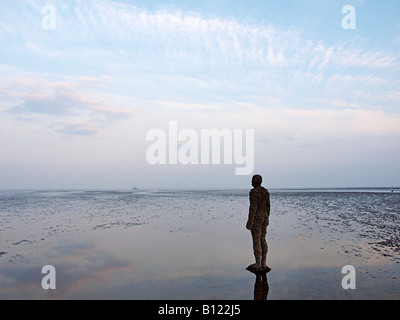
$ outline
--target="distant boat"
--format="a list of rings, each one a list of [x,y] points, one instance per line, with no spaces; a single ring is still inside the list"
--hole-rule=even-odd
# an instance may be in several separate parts
[[[131,189],[136,190],[139,188],[134,187]]]

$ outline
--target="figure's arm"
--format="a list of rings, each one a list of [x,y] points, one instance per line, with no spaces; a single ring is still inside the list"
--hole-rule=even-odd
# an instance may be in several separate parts
[[[267,212],[269,218],[270,212],[270,196],[268,193],[267,204]]]
[[[247,229],[250,230],[252,229],[254,222],[255,215],[257,208],[257,202],[256,195],[252,192],[250,192],[250,200],[249,213],[248,220],[246,226]]]

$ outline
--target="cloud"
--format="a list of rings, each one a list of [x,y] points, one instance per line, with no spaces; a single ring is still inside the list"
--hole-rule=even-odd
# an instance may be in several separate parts
[[[98,134],[103,128],[121,120],[133,118],[133,112],[126,106],[122,107],[108,101],[108,97],[101,92],[86,90],[76,83],[88,81],[98,83],[108,77],[96,78],[78,78],[75,83],[71,82],[54,82],[46,80],[42,78],[33,78],[26,74],[26,78],[16,78],[9,82],[5,88],[0,93],[12,106],[4,109],[3,111],[18,118],[33,121],[45,118],[49,121],[48,127],[53,127],[55,131],[64,135],[76,135],[93,136]]]
[[[328,46],[320,42],[313,47],[312,46],[312,42],[308,42],[305,50],[309,52],[304,56],[312,58],[308,67],[317,67],[317,69],[322,69],[327,66],[332,65],[339,67],[364,67],[385,68],[397,66],[397,57],[392,54],[389,54],[381,50],[373,50],[370,48],[367,49],[358,47],[353,44],[349,44],[347,48],[345,48],[341,45],[332,45]]]
[[[339,47],[334,54],[333,58],[337,60],[341,65],[346,66],[370,67],[385,68],[390,67],[397,66],[397,58],[390,54],[386,53],[382,51],[366,51],[363,49],[356,48],[350,49],[346,49]]]
[[[299,134],[294,134],[290,135],[285,139],[290,140],[297,140],[302,138],[303,137]]]
[[[186,12],[176,9],[151,11],[129,4],[113,1],[73,1],[66,3],[58,1],[54,3],[57,13],[57,27],[53,35],[40,29],[40,23],[33,22],[35,17],[40,21],[40,9],[37,4],[20,4],[21,12],[11,11],[4,24],[9,26],[21,24],[22,28],[10,28],[10,33],[0,31],[0,35],[7,39],[11,51],[28,52],[41,58],[47,57],[53,61],[62,61],[66,63],[81,61],[84,57],[88,64],[108,62],[118,65],[129,61],[129,65],[144,67],[151,65],[159,69],[161,65],[167,70],[179,68],[185,69],[197,67],[219,67],[230,68],[234,65],[245,66],[257,64],[268,65],[281,65],[286,62],[285,51],[290,44],[290,34],[286,31],[269,26],[241,23],[232,19],[224,19],[216,17],[209,17],[193,12]],[[15,37],[23,39],[22,44],[14,41]],[[37,26],[29,29],[27,25]]]
[[[258,24],[251,20],[247,23],[189,12],[176,9],[152,11],[140,8],[134,5],[108,1],[97,1],[93,2],[80,3],[74,9],[77,14],[77,26],[85,32],[80,34],[88,39],[96,40],[100,35],[116,43],[125,43],[129,39],[135,46],[127,47],[137,51],[149,46],[155,48],[154,52],[162,53],[169,58],[173,57],[184,62],[200,60],[204,63],[221,62],[228,65],[233,62],[245,65],[256,63],[263,65],[276,66],[295,65],[311,58],[310,65],[315,65],[322,68],[331,63],[347,66],[389,67],[396,64],[396,57],[383,52],[349,45],[346,49],[342,44],[333,44],[327,45],[320,41],[314,41],[302,38],[296,29],[285,29],[281,26],[267,25]]]
[[[29,93],[21,93],[20,97],[25,101],[18,105],[14,106],[6,111],[13,114],[45,114],[51,116],[70,116],[91,108],[89,101],[84,96],[73,91],[69,83],[48,83],[47,86],[48,93],[43,92]]]
[[[241,70],[249,68],[267,68],[270,73],[274,67],[278,73],[283,71],[279,68],[296,68],[297,70],[319,72],[329,67],[345,68],[359,66],[357,67],[385,68],[397,66],[397,57],[382,50],[356,43],[325,43],[321,40],[304,38],[301,33],[302,28],[290,27],[285,28],[276,24],[267,24],[252,20],[244,21],[176,9],[149,10],[130,3],[106,0],[97,1],[53,1],[57,12],[57,28],[53,34],[40,29],[41,5],[33,2],[19,2],[18,9],[8,9],[9,14],[2,23],[7,29],[0,33],[11,50],[26,51],[41,57],[47,57],[53,61],[62,61],[66,64],[84,63],[88,66],[117,66],[137,70],[151,70],[159,73],[204,71],[216,73],[222,70]],[[23,39],[22,43],[15,42],[15,38]]]
[[[40,114],[44,114],[52,116],[70,116],[84,114],[96,115],[115,118],[129,116],[129,112],[125,110],[121,110],[101,98],[96,100],[92,99],[87,95],[80,93],[74,84],[66,82],[54,82],[43,81],[37,88],[39,92],[20,92],[19,95],[24,101],[22,104],[11,107],[8,112],[16,114],[21,113]],[[16,82],[24,82],[17,79]]]
[[[100,132],[99,128],[89,123],[79,122],[81,123],[64,124],[63,123],[62,128],[55,130],[58,132],[64,135],[76,135],[91,136],[95,136]]]

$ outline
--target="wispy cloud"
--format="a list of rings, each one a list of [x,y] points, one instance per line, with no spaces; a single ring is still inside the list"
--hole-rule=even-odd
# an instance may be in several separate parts
[[[40,8],[38,4],[31,3],[33,11],[14,12],[4,24],[22,24],[23,28],[3,29],[2,36],[9,39],[17,35],[26,39],[24,48],[32,53],[49,56],[54,59],[63,59],[67,54],[72,62],[85,57],[96,58],[86,61],[90,64],[95,61],[104,61],[98,57],[113,57],[122,64],[145,67],[152,65],[159,70],[185,70],[219,68],[261,67],[304,66],[322,68],[329,65],[389,67],[395,63],[394,57],[383,52],[358,48],[345,48],[341,45],[327,45],[322,42],[303,38],[297,30],[278,27],[272,24],[262,25],[252,21],[246,23],[215,17],[209,17],[193,12],[185,12],[177,9],[150,11],[130,4],[106,0],[97,1],[73,1],[66,3],[56,1],[54,5],[57,10],[57,28],[53,34],[40,29]],[[27,28],[26,20],[33,24],[36,28]]]
[[[100,82],[103,78],[80,78],[73,82],[52,82],[39,77],[32,78],[27,75],[25,78],[16,78],[9,80],[0,94],[7,105],[2,111],[22,119],[33,121],[46,117],[49,127],[55,127],[57,132],[67,135],[96,135],[103,127],[124,119],[129,119],[133,117],[133,113],[129,106],[121,107],[109,101],[104,96],[101,91],[91,91],[78,86],[78,83],[87,82]],[[0,79],[4,84],[5,79]]]
[[[99,133],[99,129],[98,127],[91,124],[90,123],[80,122],[81,123],[77,123],[65,124],[63,123],[61,128],[56,130],[58,132],[64,135],[70,136],[71,135],[76,135],[93,136],[97,135]]]
[[[345,45],[341,42],[325,44],[323,40],[305,38],[299,30],[250,20],[246,22],[175,9],[168,9],[151,11],[133,4],[107,0],[97,1],[75,1],[67,2],[55,1],[54,5],[57,10],[57,29],[52,33],[40,29],[39,23],[30,33],[25,21],[33,22],[32,13],[26,10],[12,15],[7,22],[14,24],[23,24],[23,29],[15,28],[9,33],[4,32],[3,36],[11,42],[10,50],[25,50],[42,59],[46,57],[53,63],[61,62],[64,67],[81,65],[84,70],[92,71],[100,67],[108,73],[114,70],[133,73],[137,76],[160,74],[188,75],[203,79],[207,76],[220,80],[241,77],[248,80],[256,71],[265,75],[259,81],[281,82],[283,73],[289,78],[296,76],[299,84],[311,79],[319,84],[330,77],[326,75],[339,73],[343,76],[359,76],[388,70],[398,66],[397,56],[387,52],[348,41]],[[25,39],[23,44],[13,45],[11,38],[16,36]],[[39,4],[31,2],[32,10],[38,13],[37,19],[41,18]],[[350,68],[359,68],[356,72]],[[57,70],[61,65],[54,65]]]
[[[330,108],[338,106],[336,102],[339,98],[348,105],[363,104],[372,108],[393,110],[393,105],[398,102],[397,89],[399,82],[397,78],[398,60],[394,54],[378,48],[364,46],[354,41],[327,43],[320,39],[306,39],[299,30],[250,20],[247,22],[176,9],[150,10],[129,3],[106,0],[94,1],[55,1],[54,5],[57,10],[57,29],[52,33],[41,29],[38,23],[30,32],[23,21],[33,22],[32,11],[40,17],[41,2],[27,2],[20,14],[14,11],[5,23],[22,24],[22,29],[15,28],[3,35],[10,43],[10,50],[21,50],[22,46],[32,54],[33,59],[49,59],[49,65],[65,73],[74,68],[79,75],[72,81],[66,81],[55,76],[39,78],[35,81],[21,77],[12,81],[14,87],[19,86],[18,90],[0,90],[3,96],[14,97],[14,103],[6,110],[15,115],[41,115],[69,117],[72,122],[88,122],[112,121],[130,116],[130,112],[118,105],[103,93],[111,95],[115,92],[136,101],[143,99],[156,102],[159,108],[175,105],[174,109],[190,109],[192,105],[211,104],[214,112],[221,101],[235,101],[293,108]],[[105,81],[98,76],[99,72],[112,75],[112,86],[105,86]],[[82,90],[79,84],[95,86],[96,90]],[[16,36],[24,39],[16,45],[10,38]],[[25,86],[21,81],[29,81]]]

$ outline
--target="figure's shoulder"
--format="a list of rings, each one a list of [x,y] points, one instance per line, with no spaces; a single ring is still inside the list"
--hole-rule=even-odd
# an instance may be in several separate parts
[[[256,195],[260,193],[260,187],[255,187],[251,189],[249,193],[251,195]]]
[[[256,187],[250,190],[250,195],[262,195],[269,194],[268,190],[265,188],[261,186],[260,187]]]
[[[268,196],[269,196],[269,192],[268,189],[267,189],[263,187],[261,187],[262,189],[262,193]]]

